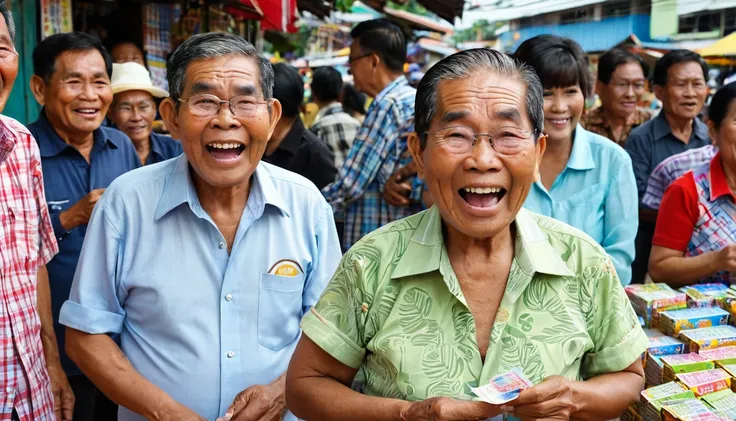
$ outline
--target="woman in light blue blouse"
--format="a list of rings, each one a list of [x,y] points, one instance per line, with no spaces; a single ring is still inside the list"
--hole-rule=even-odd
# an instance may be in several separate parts
[[[525,204],[528,209],[559,220],[582,230],[598,242],[613,259],[615,267],[622,284],[627,285],[631,279],[631,265],[635,254],[634,242],[638,226],[638,199],[635,179],[630,158],[624,149],[608,139],[587,131],[578,124],[582,115],[586,99],[592,92],[587,60],[580,46],[573,40],[552,35],[541,35],[523,42],[516,52],[515,57],[533,67],[542,81],[544,88],[544,126],[547,137],[547,148],[540,165],[539,179],[533,186]]]

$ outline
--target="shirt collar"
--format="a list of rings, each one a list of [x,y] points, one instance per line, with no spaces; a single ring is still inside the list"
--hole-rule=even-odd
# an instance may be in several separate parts
[[[590,145],[590,141],[588,138],[589,134],[579,123],[576,128],[573,143],[571,154],[567,164],[568,168],[576,170],[588,170],[596,167],[592,154]]]
[[[320,109],[315,118],[315,122],[322,118],[326,116],[335,114],[343,112],[342,104],[338,102],[334,102],[329,105],[324,107]]]
[[[398,77],[385,88],[375,97],[374,102],[378,103],[389,93],[394,89],[403,86],[409,86],[408,80],[404,75]]]
[[[736,202],[736,197],[729,187],[720,157],[720,151],[712,159],[710,163],[709,177],[710,179],[710,201],[714,201],[723,196],[730,196],[733,201]]]
[[[653,119],[654,129],[654,139],[658,140],[673,132],[663,110]],[[695,136],[701,140],[708,140],[709,138],[707,125],[697,118],[693,119],[693,131],[691,136]]]
[[[541,273],[560,276],[574,276],[558,253],[550,243],[532,215],[526,210],[522,208],[518,213],[515,220],[516,231],[515,258],[523,271],[528,274]],[[391,275],[392,279],[400,278],[427,273],[439,270],[444,250],[444,243],[442,231],[442,219],[437,207],[433,206],[424,215],[420,221],[405,251]],[[522,291],[525,286],[511,286],[513,290]]]
[[[292,127],[289,131],[284,139],[279,146],[278,149],[284,150],[294,155],[296,154],[298,149],[301,144],[302,136],[305,130],[306,130],[300,118],[297,118],[294,123]]]
[[[70,146],[62,140],[45,116],[45,109],[42,109],[38,119],[35,124],[40,134],[37,139],[41,156],[45,158],[56,156]],[[109,143],[112,147],[117,149],[119,147],[118,140],[108,135],[102,128],[98,128],[93,133],[95,146]]]
[[[175,167],[167,179],[157,206],[154,219],[158,220],[182,204],[187,203],[194,214],[200,218],[205,218],[205,213],[199,201],[189,170],[189,163],[184,153],[176,158]],[[271,178],[270,172],[264,163],[259,163],[254,174],[250,193],[248,199],[247,207],[253,210],[256,215],[261,215],[267,204],[275,207],[282,211],[289,218],[290,214],[282,196],[276,189]]]

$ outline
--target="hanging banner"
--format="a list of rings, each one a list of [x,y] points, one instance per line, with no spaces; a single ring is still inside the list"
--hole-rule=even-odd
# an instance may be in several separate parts
[[[42,39],[50,35],[69,32],[73,32],[72,13],[72,0],[41,0],[41,23],[42,27],[41,35]]]

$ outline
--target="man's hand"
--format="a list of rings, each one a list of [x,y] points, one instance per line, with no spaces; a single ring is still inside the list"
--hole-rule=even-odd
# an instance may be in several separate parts
[[[576,405],[573,399],[573,383],[565,378],[560,376],[554,376],[546,379],[540,384],[521,392],[518,398],[502,407],[503,412],[511,413],[523,421],[528,421],[541,419],[548,420],[569,420],[576,409]]]
[[[500,414],[499,407],[484,402],[468,401],[461,401],[446,397],[438,397],[420,401],[414,402],[403,411],[400,418],[405,421],[459,421],[482,420],[494,417]]]
[[[54,410],[57,421],[71,421],[73,417],[73,411],[75,402],[75,398],[71,387],[59,362],[48,364],[47,370],[49,374],[52,393],[54,398]]]
[[[92,191],[68,209],[60,214],[60,221],[63,228],[68,231],[80,225],[84,225],[88,223],[91,216],[92,210],[101,197],[105,189],[97,189]]]
[[[408,206],[410,202],[409,198],[412,188],[411,184],[405,181],[409,178],[417,174],[416,164],[412,161],[411,163],[395,172],[385,184],[383,197],[386,202],[394,206]]]
[[[269,385],[254,385],[238,394],[229,408],[226,412],[225,416],[216,420],[219,421],[280,421],[286,409],[285,390],[285,375],[283,375]]]
[[[719,270],[724,270],[732,273],[736,273],[736,244],[729,244],[718,252],[718,257],[717,261],[722,268]]]

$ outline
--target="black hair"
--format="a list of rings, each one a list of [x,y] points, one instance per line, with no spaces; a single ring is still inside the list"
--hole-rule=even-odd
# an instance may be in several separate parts
[[[665,86],[668,81],[668,72],[671,67],[677,64],[691,62],[699,64],[703,71],[703,76],[706,81],[708,78],[708,67],[704,59],[698,54],[688,50],[672,50],[659,59],[656,64],[654,71],[654,85]]]
[[[365,106],[367,99],[366,95],[356,90],[353,84],[345,84],[342,91],[342,100],[343,108],[347,113],[352,114],[356,112],[364,116],[367,112]]]
[[[385,19],[375,19],[359,23],[351,32],[351,37],[355,40],[359,41],[361,51],[366,54],[371,53],[376,53],[385,64],[388,69],[397,72],[403,72],[404,65],[406,61],[407,53],[407,47],[406,40],[402,31],[398,26]]]
[[[642,69],[645,80],[649,72],[649,67],[640,56],[629,51],[623,48],[613,48],[605,53],[599,58],[597,80],[605,84],[609,84],[613,74],[619,66],[630,63],[637,63]]]
[[[271,99],[273,92],[274,75],[272,65],[268,60],[261,56],[252,44],[243,38],[233,34],[218,32],[211,32],[191,36],[178,47],[167,59],[167,77],[171,99],[181,98],[186,80],[186,71],[189,63],[193,61],[230,55],[239,55],[257,60],[260,72],[261,91],[265,99]]]
[[[313,73],[311,88],[312,94],[317,100],[325,102],[338,101],[343,87],[342,74],[332,67],[319,67]]]
[[[720,88],[713,96],[710,103],[708,117],[713,122],[716,129],[720,129],[723,121],[727,115],[731,106],[736,98],[736,82],[732,82]]]
[[[545,89],[562,88],[575,85],[579,86],[586,99],[592,94],[592,79],[588,67],[587,57],[578,43],[571,39],[553,35],[539,35],[523,42],[513,55],[516,59],[532,67],[539,77]]]
[[[295,68],[284,63],[274,64],[274,83],[273,96],[282,104],[282,115],[288,118],[292,118],[299,115],[300,108],[304,98],[304,83],[296,68]]]
[[[430,68],[421,81],[417,90],[415,102],[415,130],[419,135],[421,147],[425,147],[427,138],[426,134],[437,111],[439,101],[437,93],[438,85],[442,80],[456,80],[468,78],[482,72],[492,72],[508,80],[517,80],[525,86],[526,90],[525,104],[532,131],[537,134],[542,133],[544,121],[543,110],[544,103],[542,86],[539,79],[532,68],[498,51],[486,48],[478,48],[458,52],[445,58]]]
[[[104,60],[108,77],[112,76],[112,60],[110,55],[104,47],[99,39],[82,32],[73,32],[50,35],[40,42],[33,51],[33,60],[34,74],[42,78],[48,83],[54,74],[56,61],[61,54],[68,51],[78,51],[97,50],[101,55]]]

